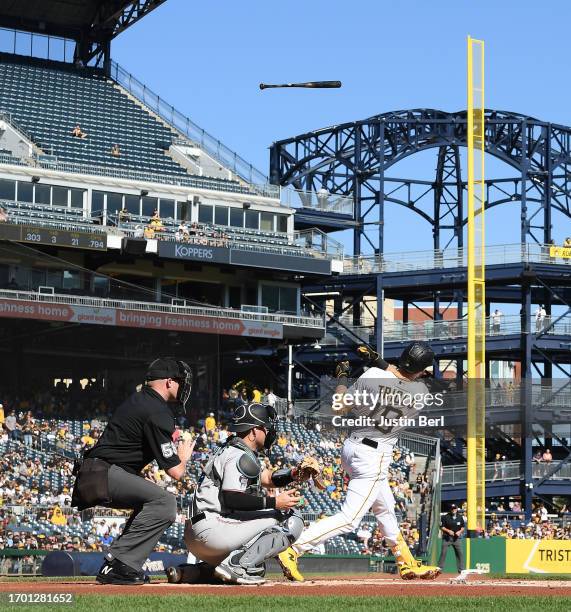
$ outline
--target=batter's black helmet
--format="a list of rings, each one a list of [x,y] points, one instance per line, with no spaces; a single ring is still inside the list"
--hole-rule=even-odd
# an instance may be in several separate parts
[[[266,435],[265,448],[268,450],[275,440],[276,436],[275,423],[277,419],[277,415],[275,410],[272,406],[254,402],[249,404],[245,404],[236,408],[231,422],[228,427],[229,430],[235,432],[246,432],[256,427],[266,427]]]
[[[435,355],[428,343],[420,341],[416,341],[411,343],[404,349],[399,358],[398,365],[399,369],[406,371],[408,373],[415,374],[420,372],[432,365]]]

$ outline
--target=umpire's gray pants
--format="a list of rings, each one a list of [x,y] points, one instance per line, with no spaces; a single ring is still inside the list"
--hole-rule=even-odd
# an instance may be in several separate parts
[[[457,565],[457,571],[460,572],[464,569],[464,563],[462,545],[460,539],[453,541],[443,539],[441,553],[438,565],[440,568],[444,568],[448,547],[451,546],[453,547],[455,553]]]
[[[140,572],[140,570],[157,543],[163,533],[176,519],[177,506],[175,497],[157,485],[139,476],[132,474],[113,464],[108,471],[109,494],[112,501],[107,506],[112,508],[123,509],[134,509],[124,526],[122,533],[112,544],[107,554]]]
[[[226,558],[230,552],[243,546],[266,529],[283,523],[293,516],[296,520],[295,525],[290,531],[296,540],[299,536],[303,528],[303,521],[299,515],[281,512],[277,510],[262,510],[243,513],[235,513],[236,518],[223,517],[217,514],[207,514],[206,518],[193,525],[188,520],[185,525],[185,542],[189,551],[199,559],[211,565],[216,566]]]

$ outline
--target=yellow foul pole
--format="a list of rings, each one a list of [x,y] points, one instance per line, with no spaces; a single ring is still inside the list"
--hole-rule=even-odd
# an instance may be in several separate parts
[[[484,78],[484,41],[468,38],[468,98],[467,121],[468,167],[468,220],[467,235],[468,249],[467,253],[468,291],[468,401],[467,438],[467,568],[472,566],[470,541],[485,528],[485,337],[486,328],[485,305],[485,230],[484,218],[485,196],[484,169],[485,133]]]

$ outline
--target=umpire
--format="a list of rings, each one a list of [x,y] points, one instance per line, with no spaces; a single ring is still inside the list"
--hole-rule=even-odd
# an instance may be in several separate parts
[[[179,480],[183,477],[194,446],[190,438],[179,440],[175,425],[178,410],[189,398],[192,382],[192,372],[186,363],[170,358],[160,358],[151,363],[146,374],[146,382],[141,391],[133,394],[116,409],[97,444],[84,453],[83,459],[74,472],[76,477],[71,504],[82,510],[96,505],[120,509],[132,509],[132,513],[127,521],[121,534],[112,544],[105,556],[105,560],[96,578],[99,583],[112,584],[140,584],[146,581],[141,568],[163,533],[176,519],[176,498],[157,485],[143,478],[140,471],[153,460],[172,478]]]
[[[464,563],[462,546],[461,541],[461,537],[465,529],[465,525],[463,517],[459,515],[457,506],[453,504],[450,508],[450,511],[443,517],[441,522],[442,542],[442,548],[440,558],[438,564],[440,568],[444,568],[448,547],[452,546],[454,550],[456,558],[458,572],[464,571]]]

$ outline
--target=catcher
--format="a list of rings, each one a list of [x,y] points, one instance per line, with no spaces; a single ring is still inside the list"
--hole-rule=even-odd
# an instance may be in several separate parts
[[[276,470],[262,469],[258,455],[264,450],[269,450],[276,437],[275,425],[276,415],[272,407],[257,402],[237,408],[229,429],[236,434],[215,451],[204,468],[193,500],[192,515],[185,525],[185,541],[189,551],[201,562],[194,565],[185,564],[166,569],[170,583],[199,583],[219,581],[241,584],[262,584],[265,580],[265,560],[276,556],[294,543],[304,527],[303,519],[294,510],[300,500],[300,493],[294,489],[287,489],[273,497],[264,495],[263,489],[283,488],[292,483],[315,477],[317,486],[322,486],[318,479],[319,467],[314,459],[308,458],[296,468]]]

